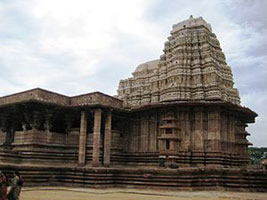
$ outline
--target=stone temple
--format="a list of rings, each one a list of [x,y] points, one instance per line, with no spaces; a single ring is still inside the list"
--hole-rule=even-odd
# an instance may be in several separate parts
[[[245,129],[248,123],[254,123],[257,114],[248,108],[241,106],[238,90],[234,88],[233,75],[231,69],[227,64],[219,42],[210,25],[203,19],[190,17],[189,19],[174,25],[167,40],[164,44],[163,54],[156,60],[146,62],[137,66],[131,77],[120,81],[117,96],[113,97],[99,92],[95,92],[72,97],[59,94],[38,88],[0,98],[0,155],[1,161],[0,169],[8,171],[20,170],[27,185],[55,185],[104,186],[118,186],[178,188],[209,188],[220,187],[230,189],[241,189],[267,191],[267,172],[263,170],[255,170],[250,167],[250,157],[247,150],[250,144],[246,137],[250,134]]]

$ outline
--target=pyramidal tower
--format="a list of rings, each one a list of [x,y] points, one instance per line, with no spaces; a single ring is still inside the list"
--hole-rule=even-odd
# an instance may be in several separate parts
[[[118,97],[124,101],[124,106],[129,108],[138,107],[149,104],[156,104],[170,102],[220,102],[228,102],[236,105],[240,105],[240,98],[237,89],[233,87],[234,83],[231,68],[227,65],[224,53],[223,53],[218,40],[212,30],[211,26],[202,17],[194,18],[191,15],[189,19],[173,25],[170,35],[164,45],[163,53],[158,60],[149,61],[138,66],[133,74],[133,77],[120,81],[118,92]]]

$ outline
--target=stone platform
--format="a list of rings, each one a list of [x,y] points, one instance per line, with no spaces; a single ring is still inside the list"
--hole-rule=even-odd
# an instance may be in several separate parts
[[[177,169],[161,168],[135,168],[119,167],[106,168],[102,167],[98,168],[90,167],[58,167],[28,166],[6,165],[1,163],[0,170],[10,173],[16,170],[19,170],[25,182],[25,186],[60,186],[75,187],[98,188],[111,188],[115,187],[124,188],[145,188],[169,190],[216,190],[239,191],[267,192],[267,171],[261,170],[230,168],[181,168]]]
[[[58,187],[24,187],[20,196],[21,200],[45,200],[49,199],[58,200],[64,199],[65,200],[96,200],[106,200],[129,199],[156,200],[215,200],[233,200],[231,199],[240,200],[250,200],[254,199],[261,200],[266,200],[266,193],[248,192],[240,192],[218,191],[177,191],[155,190],[141,189],[111,188],[103,189],[83,188]]]

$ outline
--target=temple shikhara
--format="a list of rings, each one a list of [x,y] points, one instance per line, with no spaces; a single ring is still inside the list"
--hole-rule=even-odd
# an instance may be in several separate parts
[[[256,170],[250,168],[250,157],[247,146],[251,144],[247,139],[249,133],[245,130],[249,123],[254,123],[257,114],[248,108],[241,105],[238,91],[234,86],[233,76],[231,67],[227,65],[225,56],[211,27],[202,17],[196,18],[190,17],[189,19],[173,25],[170,35],[164,44],[163,53],[159,59],[146,62],[137,66],[131,77],[119,82],[118,94],[114,97],[98,92],[89,93],[71,97],[38,88],[6,96],[0,98],[0,165],[3,170],[20,170],[28,185],[54,185],[58,184],[92,186],[113,186],[168,187],[172,188],[181,187],[197,188],[202,187],[243,188],[267,191],[267,172]]]

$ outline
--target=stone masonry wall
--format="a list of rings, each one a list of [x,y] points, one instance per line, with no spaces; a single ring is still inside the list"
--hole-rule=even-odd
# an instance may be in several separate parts
[[[237,115],[229,111],[225,111],[218,107],[202,108],[204,107],[195,107],[193,108],[180,108],[169,110],[160,110],[152,112],[141,112],[137,114],[135,120],[131,120],[131,124],[127,138],[128,144],[126,151],[130,153],[160,153],[161,155],[160,142],[159,138],[163,135],[160,130],[161,119],[169,115],[169,112],[176,119],[175,123],[177,128],[180,130],[174,143],[176,149],[172,152],[166,153],[169,155],[177,155],[184,153],[191,155],[198,152],[203,156],[210,156],[211,159],[217,159],[218,154],[221,156],[226,155],[232,157],[234,163],[234,158],[238,162],[238,158],[240,158],[240,163],[236,165],[247,164],[249,160],[249,156],[246,150],[248,145],[250,144],[246,138],[247,134],[243,124],[243,129],[240,129],[240,125],[245,123],[241,122]],[[163,150],[166,146],[162,146]]]

